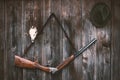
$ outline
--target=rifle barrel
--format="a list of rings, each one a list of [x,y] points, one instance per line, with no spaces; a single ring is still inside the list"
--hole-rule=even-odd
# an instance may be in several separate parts
[[[97,41],[97,39],[95,38],[93,39],[85,46],[78,51],[74,54],[75,56],[75,58],[81,54],[86,50],[87,50],[87,48],[91,46],[91,45]]]

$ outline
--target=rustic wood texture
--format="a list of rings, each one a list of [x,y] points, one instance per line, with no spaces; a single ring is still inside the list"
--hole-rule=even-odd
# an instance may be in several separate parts
[[[111,28],[111,24],[109,23],[105,26],[102,28],[95,28],[95,26],[91,24],[91,22],[89,20],[90,15],[89,14],[92,8],[95,4],[99,2],[103,2],[107,4],[111,10],[111,2],[110,2],[107,0],[91,0],[93,1],[85,0],[87,1],[83,1],[83,7],[82,11],[83,15],[82,14],[83,20],[83,44],[84,44],[90,40],[88,39],[94,38],[92,37],[96,37],[97,38],[97,42],[96,47],[92,48],[93,49],[88,49],[86,52],[86,54],[83,54],[83,61],[84,59],[83,64],[84,64],[83,66],[84,72],[85,72],[83,76],[85,80],[101,80],[105,79],[110,80],[110,44],[109,46],[111,37],[110,32]]]
[[[93,6],[96,1],[97,0],[91,0],[93,1],[85,0],[87,1],[82,1],[82,45],[86,45],[84,44],[87,43],[90,39],[95,38],[97,38],[97,37],[96,34],[97,34],[95,26],[91,24],[90,19],[89,21],[90,14],[89,16],[90,10],[91,10]],[[83,57],[82,61],[83,60],[82,68],[83,72],[83,77],[82,75],[83,79],[84,80],[99,80],[95,77],[97,77],[97,66],[96,68],[97,64],[96,64],[97,62],[96,61],[98,56],[97,55],[96,51],[96,47],[92,48],[90,48],[84,52],[82,59]],[[97,39],[97,43],[98,45],[98,41],[100,40]]]
[[[112,10],[112,15],[113,13],[112,20],[112,39],[111,43],[112,41],[111,50],[112,50],[111,54],[112,52],[111,57],[111,80],[120,80],[120,44],[118,43],[120,40],[120,15],[119,17],[120,11],[120,1],[118,0],[114,0],[116,1],[112,0],[112,7],[113,5]]]
[[[118,0],[1,0],[0,3],[0,59],[0,80],[120,80],[120,63],[119,59],[120,55],[119,53],[120,51],[119,47],[120,35],[120,16],[119,18],[120,10],[120,1]],[[17,55],[29,60],[34,61],[38,61],[42,66],[56,67],[71,55],[75,52],[72,48],[73,47],[77,50],[78,50],[87,43],[94,38],[97,38],[97,43],[89,48],[83,54],[78,57],[72,62],[62,70],[54,74],[44,72],[41,70],[35,69],[37,70],[19,68],[14,66],[14,56]],[[90,18],[90,14],[89,14],[93,6],[99,2],[103,2],[107,4],[111,10],[112,16],[111,20],[107,23],[107,25],[102,28],[97,28],[91,23]],[[30,28],[33,26],[37,27],[38,30],[42,29],[41,28],[45,23],[48,18],[51,14],[52,12],[56,15],[63,27],[66,31],[70,39],[74,45],[74,46],[71,46],[68,41],[64,33],[60,27],[59,22],[58,24],[54,17],[50,20],[44,29],[42,33],[38,38],[33,46],[28,50],[27,54],[24,54],[24,49],[30,45],[31,41],[28,33]]]
[[[1,24],[0,29],[0,72],[1,76],[0,74],[0,80],[4,79],[4,59],[5,47],[5,43],[4,42],[5,38],[4,33],[5,35],[4,29],[5,31],[4,23],[5,21],[3,20],[5,20],[3,16],[4,16],[5,12],[4,14],[5,10],[4,12],[5,2],[3,1],[1,1],[0,6],[0,11],[1,9],[0,16],[0,26]]]

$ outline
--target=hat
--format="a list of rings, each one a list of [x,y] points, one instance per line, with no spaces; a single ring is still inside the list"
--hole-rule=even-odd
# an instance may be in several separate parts
[[[95,4],[91,10],[90,15],[90,21],[91,21],[94,26],[95,24],[95,27],[104,27],[110,19],[111,17],[111,13],[109,8],[107,4],[106,6],[106,4],[101,2],[102,3],[99,3]]]

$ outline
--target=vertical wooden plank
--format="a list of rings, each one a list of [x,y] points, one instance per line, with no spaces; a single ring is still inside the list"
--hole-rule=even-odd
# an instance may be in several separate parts
[[[51,60],[52,62],[51,55],[51,44],[50,46],[51,37],[50,22],[50,20],[45,27],[43,31],[43,34],[41,34],[41,39],[40,37],[39,41],[41,44],[40,43],[41,47],[40,46],[41,50],[39,54],[40,54],[39,58],[41,58],[40,61],[41,59],[41,64],[45,66],[51,66]],[[42,8],[41,12],[42,11],[41,13],[42,19],[41,18],[42,24],[43,25],[44,25],[50,15],[51,9],[51,0],[42,0],[41,10]],[[48,73],[41,71],[42,77],[41,79],[44,80],[48,79],[51,80],[51,75],[52,74]]]
[[[112,51],[111,60],[111,80],[119,80],[120,78],[119,74],[120,76],[120,58],[119,60],[120,54],[119,55],[120,51],[120,48],[119,50],[120,46],[119,42],[120,40],[120,15],[119,17],[120,11],[120,1],[118,0],[112,0],[112,5],[111,3],[112,7],[112,36],[111,40],[112,38],[112,43],[111,47]]]
[[[70,44],[66,44],[66,43],[65,39],[63,42],[63,45],[64,43],[63,48],[68,47],[70,48],[67,50],[63,49],[63,58],[67,58],[68,57],[72,54],[75,54],[72,52],[74,52],[72,48],[73,47],[77,48],[76,49],[76,50],[80,50],[78,49],[81,48],[82,33],[81,28],[82,28],[81,24],[82,26],[81,17],[82,13],[81,8],[82,5],[81,0],[76,0],[72,1],[66,0],[67,1],[62,1],[62,13],[61,13],[62,15],[64,28],[65,28],[71,40],[75,46],[70,47],[72,46]],[[65,71],[64,69],[63,76],[63,80],[73,80],[73,79],[77,80],[82,79],[82,58],[80,55],[78,58],[74,60],[74,63],[71,63],[66,69]],[[65,41],[65,44],[64,42]]]
[[[10,17],[11,15],[11,21],[10,22],[11,26],[10,24],[11,35],[10,33],[11,37],[11,43],[10,41],[11,47],[11,54],[10,54],[7,56],[11,55],[13,56],[11,58],[11,56],[9,57],[8,58],[8,59],[12,58],[13,57],[14,58],[15,54],[18,55],[22,54],[21,53],[21,43],[20,45],[21,41],[20,43],[21,39],[21,35],[20,37],[21,33],[21,9],[22,11],[21,6],[22,8],[21,3],[20,1],[15,1],[13,0],[12,3],[12,7],[13,5],[12,10]],[[20,78],[21,76],[22,78],[22,75],[21,70],[15,67],[15,65],[13,65],[11,69],[13,69],[9,72],[10,74],[12,70],[13,74],[9,76],[13,76],[13,79],[11,80],[16,80]],[[14,60],[11,62],[14,63]]]
[[[5,4],[4,7],[5,9],[4,14],[5,12],[4,16],[5,14],[4,18],[5,22],[4,23],[5,27],[4,32],[5,30],[5,36],[4,41],[5,39],[4,48],[5,52],[4,53],[4,80],[7,80],[8,75],[7,74],[7,55],[6,44],[7,40],[6,42],[7,34],[7,13],[6,2],[5,0]]]
[[[20,43],[21,47],[21,51],[20,55],[23,55],[24,53],[24,49],[26,45],[28,42],[26,44],[26,38],[24,34],[25,30],[26,30],[26,14],[27,14],[30,14],[28,13],[27,12],[27,10],[25,9],[27,9],[25,5],[28,5],[24,3],[27,3],[24,1],[22,1],[22,7],[21,20],[21,24],[22,22],[21,27],[21,45]],[[25,69],[22,69],[22,78],[20,79],[25,80],[26,80],[27,76],[26,71]],[[26,13],[25,15],[25,11]],[[28,8],[28,10],[29,10],[29,9]],[[27,16],[28,18],[28,15]]]
[[[96,79],[105,80],[110,80],[110,71],[111,73],[110,68],[110,61],[111,51],[110,53],[111,49],[111,44],[110,46],[111,42],[110,40],[111,38],[111,24],[109,19],[109,22],[106,24],[108,25],[106,25],[102,28],[97,28],[97,33],[96,31],[98,42],[96,50],[97,48],[96,53],[97,51],[96,55],[97,53],[96,57],[97,61],[96,59],[97,65],[96,63],[97,71],[96,75],[97,75]],[[106,4],[110,9],[111,11],[111,1],[107,0],[102,0],[99,2],[102,2]]]
[[[69,9],[70,9],[68,21],[69,21],[69,26],[68,26],[70,31],[69,34],[72,41],[75,45],[76,50],[79,50],[82,46],[82,0],[73,0],[75,1],[71,0],[70,3]],[[82,80],[83,79],[82,75],[83,77],[82,66],[82,55],[81,55],[74,60],[74,63],[71,64],[69,70],[70,74],[69,78],[70,76],[70,80],[80,80],[81,79]]]
[[[0,1],[0,13],[1,11],[0,16],[0,26],[1,24],[0,29],[0,72],[1,76],[0,74],[0,80],[4,80],[4,58],[5,48],[4,50],[5,45],[4,40],[5,36],[4,32],[5,32],[4,19],[5,3],[4,1]]]
[[[111,55],[111,39],[110,41],[111,37],[111,23],[109,19],[109,22],[102,28],[97,28],[97,38],[98,40],[97,49],[96,53],[97,51],[97,57],[96,55],[97,61],[98,64],[96,64],[97,66],[97,74],[96,72],[97,76],[98,74],[97,79],[104,80],[110,80],[110,76],[111,70],[110,72],[111,65],[110,61]],[[111,11],[111,1],[109,0],[101,0],[101,2],[105,3],[109,8]]]
[[[97,36],[95,35],[96,31],[89,20],[89,16],[88,16],[93,5],[94,2],[95,4],[95,1],[94,0],[92,1],[81,1],[83,2],[82,5],[83,3],[82,8],[82,24],[83,22],[82,27],[83,25],[82,32],[82,44],[83,46],[93,38],[94,38]],[[95,48],[93,49],[94,48],[90,49],[90,47],[88,50],[83,53],[83,80],[96,80],[96,64],[95,66],[96,60],[96,56],[95,51],[96,53]]]
[[[95,2],[98,2],[94,0],[91,1],[87,0],[86,1],[82,0],[82,44],[83,46],[91,40],[91,39],[96,38],[96,30],[94,26],[93,26],[89,20],[89,15],[90,11],[92,8]],[[83,73],[83,80],[97,80],[96,77],[96,50],[95,46],[91,46],[93,47],[87,49],[83,54],[83,67],[82,65]]]
[[[14,47],[15,51],[12,53],[14,53],[19,56],[23,55],[22,54],[22,8],[23,10],[22,6],[22,4],[23,6],[22,1],[15,1],[15,4],[13,4],[14,6],[14,12],[13,16],[15,15],[14,19],[13,17],[14,22],[14,29],[12,30],[14,30],[12,35],[14,35],[14,37],[13,44],[15,41],[15,46]],[[14,76],[14,80],[21,80],[23,77],[23,70],[17,67],[14,68],[15,71]]]
[[[37,26],[38,31],[39,33],[39,31],[43,25],[43,14],[44,16],[43,11],[43,0],[35,0],[34,3],[34,8],[33,15],[34,13],[33,20],[33,24],[36,28]],[[35,41],[34,50],[34,55],[33,58],[34,56],[34,61],[38,61],[38,64],[39,62],[42,66],[42,35],[43,37],[42,33],[38,38],[36,42]],[[39,70],[36,70],[34,71],[35,75],[34,76],[35,80],[39,79],[42,80],[42,75],[43,71]]]
[[[50,30],[50,20],[45,27],[43,31],[43,34],[41,34],[42,38],[42,44],[41,42],[42,47],[41,51],[42,49],[41,54],[42,55],[40,55],[42,59],[41,58],[42,64],[47,66],[48,62],[50,59],[51,54],[50,45],[50,35],[51,37]],[[42,19],[44,25],[47,20],[50,14],[51,8],[51,0],[43,0],[43,1],[42,5],[43,3],[42,7],[43,5],[42,10],[42,17],[43,15]],[[47,79],[45,77],[47,77],[47,74],[44,72],[43,71],[44,76],[43,75],[44,78],[42,79]],[[51,66],[50,64],[49,66]],[[40,40],[40,39],[39,38],[39,40]]]
[[[52,36],[51,40],[52,54],[52,66],[56,67],[57,66],[62,62],[62,57],[63,53],[62,49],[63,51],[62,43],[62,39],[63,39],[62,35],[64,34],[62,30],[63,29],[61,29],[59,24],[55,18],[54,17],[51,21],[51,28]],[[54,13],[58,19],[61,24],[61,0],[56,0],[58,1],[54,0],[51,0],[52,4],[51,2],[51,13]],[[58,72],[55,74],[51,75],[52,80],[57,80],[55,79],[60,80],[62,79],[62,72],[60,72],[62,71]]]
[[[83,18],[83,45],[89,41],[91,39],[95,37],[96,39],[97,37],[97,43],[96,48],[91,48],[87,50],[83,56],[83,70],[84,72],[83,79],[88,80],[110,80],[110,41],[111,27],[109,22],[106,26],[105,26],[102,28],[95,28],[95,26],[91,24],[90,20],[89,19],[90,14],[89,16],[90,11],[95,4],[99,2],[103,2],[107,4],[110,8],[110,4],[111,2],[107,0],[102,1],[104,0],[99,1],[93,0],[91,1],[83,1],[82,12],[83,16],[82,20]],[[85,60],[86,59],[88,60]]]
[[[18,71],[19,71],[17,75],[17,72],[16,68],[14,66],[14,55],[16,54],[20,55],[19,51],[22,51],[20,49],[22,48],[20,47],[22,46],[18,45],[21,40],[21,35],[20,37],[21,31],[21,27],[20,29],[21,25],[20,26],[21,20],[20,22],[21,18],[21,3],[19,1],[15,1],[11,0],[13,1],[6,1],[5,4],[5,40],[6,38],[5,42],[5,46],[6,50],[5,55],[4,61],[5,59],[5,75],[6,73],[5,77],[6,75],[5,80],[9,79],[12,80],[16,79],[15,80],[18,78],[18,80],[21,76],[21,74],[19,70]],[[10,69],[7,68],[8,65]]]
[[[23,54],[25,49],[31,42],[29,34],[29,29],[33,26],[34,26],[33,22],[34,24],[34,18],[33,20],[34,15],[33,11],[34,13],[34,0],[28,0],[26,1],[22,1],[22,28],[21,26],[22,30],[22,37],[21,35],[22,39],[22,55],[25,55]],[[34,70],[27,69],[23,69],[23,80],[29,79],[30,80],[34,80],[35,79],[35,75]],[[23,56],[24,58],[29,59],[33,61],[34,61],[34,45],[28,50],[27,55]]]
[[[70,30],[68,29],[71,29],[70,24],[71,26],[69,18],[70,16],[70,10],[69,6],[70,8],[70,4],[69,0],[61,0],[61,15],[62,23],[63,27],[70,38]],[[62,41],[63,39],[62,43],[63,49],[62,55],[63,53],[62,59],[63,61],[68,58],[71,54],[70,46],[67,39],[64,34],[63,32],[63,37]],[[66,67],[62,70],[62,80],[70,80],[70,74],[69,70],[70,66],[69,68],[70,65]]]
[[[13,15],[12,14],[13,10],[12,1],[11,2],[7,2],[5,6],[5,25],[6,23],[5,28],[5,56],[4,54],[5,58],[4,56],[5,65],[4,68],[5,66],[4,70],[5,68],[4,72],[5,70],[4,75],[7,75],[3,77],[6,77],[5,80],[9,79],[10,80],[14,79],[13,78],[13,71],[12,73],[14,62],[13,64],[14,59],[13,61],[14,57],[13,58],[14,55],[12,53],[12,31],[13,27],[12,29],[13,25],[12,20],[13,19]],[[8,64],[9,66],[10,69],[8,69]]]
[[[45,27],[42,34],[39,36],[35,43],[34,50],[34,56],[35,60],[36,60],[42,65],[47,66],[48,62],[52,59],[49,57],[51,57],[50,42],[50,20],[47,25]],[[34,12],[33,10],[34,14],[33,21],[34,27],[35,25],[38,29],[39,30],[42,28],[45,23],[50,14],[49,12],[50,10],[50,2],[52,1],[39,0],[41,1],[37,0],[35,1],[34,2]],[[41,70],[35,70],[35,79],[43,79],[41,80],[51,79],[51,78],[50,74],[45,72]],[[51,66],[50,64],[49,66]]]

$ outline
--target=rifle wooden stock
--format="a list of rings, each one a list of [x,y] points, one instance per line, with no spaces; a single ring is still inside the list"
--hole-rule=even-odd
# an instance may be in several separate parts
[[[41,65],[36,62],[33,62],[29,60],[25,59],[15,55],[15,65],[22,68],[27,68],[34,69],[38,69],[42,70],[46,72],[50,72],[50,71],[49,67],[46,67]]]
[[[56,67],[58,70],[58,71],[62,69],[75,59],[75,56],[73,55],[72,54],[69,58],[64,61],[59,65]]]

